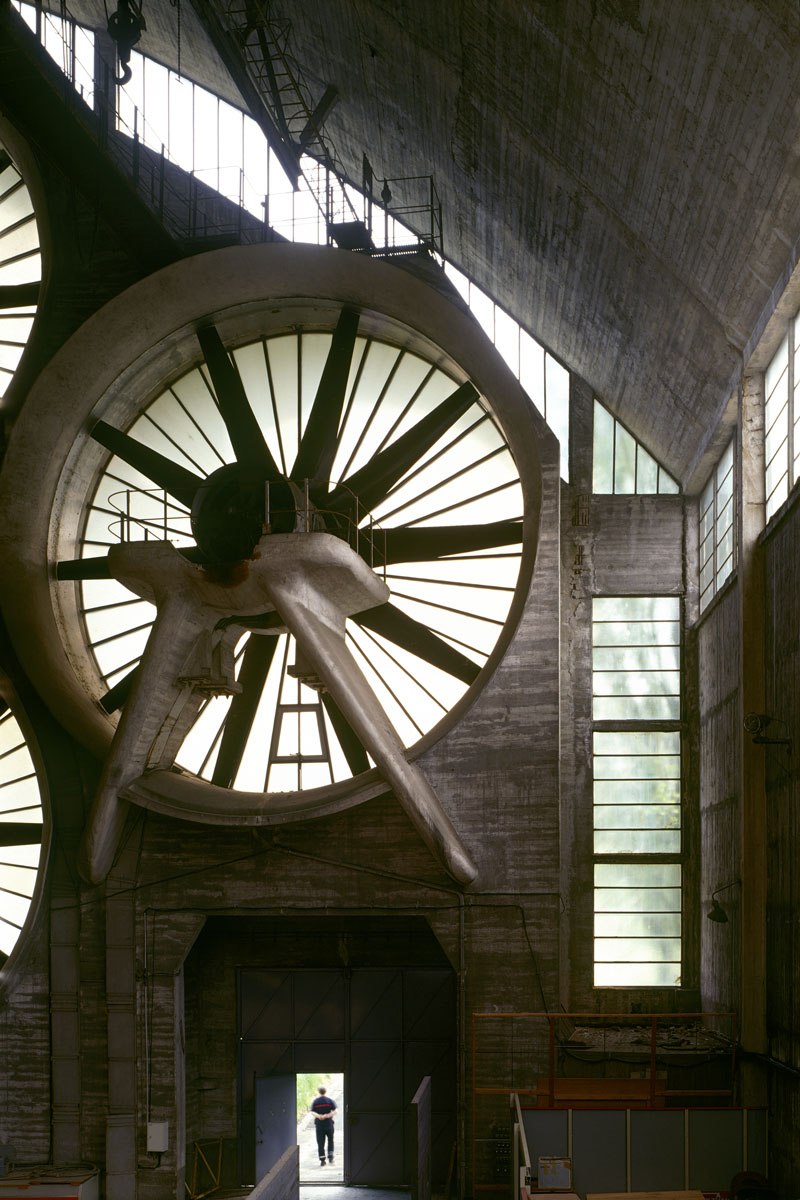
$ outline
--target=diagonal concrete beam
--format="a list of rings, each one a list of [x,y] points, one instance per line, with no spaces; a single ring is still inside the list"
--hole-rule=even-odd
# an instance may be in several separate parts
[[[84,835],[79,866],[84,877],[94,883],[102,882],[114,861],[128,806],[119,793],[147,770],[171,765],[204,695],[237,692],[233,664],[234,632],[216,628],[221,618],[277,610],[285,628],[295,636],[301,654],[334,698],[428,847],[456,880],[467,885],[478,872],[428,780],[417,765],[408,762],[400,739],[345,644],[345,617],[388,601],[389,589],[345,542],[327,533],[263,536],[249,562],[223,579],[188,561],[168,543],[135,543],[116,546],[109,554],[110,573],[134,593],[156,604],[157,616],[136,678],[107,758]]]

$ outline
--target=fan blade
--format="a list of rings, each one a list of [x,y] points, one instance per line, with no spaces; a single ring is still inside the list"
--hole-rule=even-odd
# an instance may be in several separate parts
[[[322,692],[321,699],[332,725],[349,767],[354,776],[369,769],[369,762],[367,754],[362,744],[336,703],[328,692]]]
[[[39,845],[42,839],[42,822],[24,822],[0,821],[0,846]]]
[[[360,315],[345,308],[340,315],[307,424],[290,475],[292,479],[328,480],[337,448],[337,435],[341,418]]]
[[[238,679],[243,691],[234,696],[229,709],[212,777],[212,783],[225,787],[231,787],[237,773],[253,723],[277,644],[276,636],[250,636],[244,652]]]
[[[106,712],[111,713],[123,707],[127,700],[132,687],[135,682],[139,668],[135,667],[123,677],[100,699],[100,705]]]
[[[472,683],[481,669],[478,665],[419,622],[388,602],[380,606],[357,614],[353,618],[357,623],[368,628],[440,669],[468,684]]]
[[[0,695],[0,718],[9,710],[10,706],[6,700]]]
[[[61,560],[56,565],[56,579],[61,580],[81,580],[108,579],[112,578],[106,556],[70,560]],[[178,550],[188,561],[201,564],[206,560],[199,547],[191,546]]]
[[[21,284],[0,286],[0,309],[8,309],[36,305],[38,301],[40,286],[39,282],[30,282]]]
[[[327,504],[330,509],[352,494],[356,496],[362,509],[370,510],[380,503],[399,480],[440,438],[479,397],[472,384],[468,382],[462,385],[415,425],[345,480],[328,499]]]
[[[91,436],[176,499],[180,503],[190,508],[196,491],[204,481],[201,477],[175,463],[165,456],[99,419],[91,430]]]
[[[502,521],[475,525],[375,529],[371,538],[361,530],[359,544],[360,555],[373,566],[395,563],[406,563],[438,560],[445,556],[521,543],[523,536],[522,521]]]
[[[63,560],[56,563],[56,579],[61,580],[79,580],[110,579],[111,575],[107,556],[91,557],[72,560]]]
[[[237,461],[264,474],[265,478],[276,479],[283,477],[267,445],[260,427],[251,407],[237,370],[214,326],[206,326],[196,332],[211,378],[219,406]]]

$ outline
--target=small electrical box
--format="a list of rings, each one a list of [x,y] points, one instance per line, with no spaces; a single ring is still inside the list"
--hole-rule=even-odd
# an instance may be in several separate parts
[[[547,1157],[543,1156],[538,1158],[538,1188],[544,1191],[563,1190],[570,1191],[572,1187],[572,1168],[570,1159],[563,1157]]]
[[[168,1149],[169,1124],[166,1120],[159,1122],[148,1122],[147,1127],[147,1144],[146,1148],[148,1153],[165,1153]]]

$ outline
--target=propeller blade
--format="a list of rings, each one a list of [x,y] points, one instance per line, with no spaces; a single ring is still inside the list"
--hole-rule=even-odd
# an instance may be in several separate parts
[[[214,326],[207,326],[197,331],[197,336],[210,374],[222,417],[238,462],[264,473],[266,479],[279,479],[282,475],[267,445],[260,427],[251,407],[237,370]]]
[[[42,839],[42,822],[30,822],[0,821],[0,846],[39,845]]]
[[[332,508],[352,494],[358,497],[361,508],[368,510],[375,508],[409,469],[420,459],[479,397],[473,385],[468,382],[462,385],[415,425],[345,480],[327,500],[327,507]]]
[[[369,761],[365,749],[342,712],[328,692],[321,692],[321,699],[332,725],[349,767],[354,776],[369,769]]]
[[[56,579],[61,580],[79,580],[112,579],[106,555],[72,560],[61,560],[56,565]],[[187,560],[201,565],[207,560],[198,546],[182,548],[179,551]]]
[[[388,602],[375,608],[356,614],[353,619],[359,624],[368,628],[440,669],[468,684],[472,683],[482,668],[421,623]]]
[[[339,318],[311,411],[290,476],[294,480],[308,479],[325,480],[329,478],[337,446],[337,436],[342,413],[360,315],[345,308]]]
[[[107,555],[98,557],[59,561],[56,565],[56,579],[61,580],[79,580],[110,579],[111,575]]]
[[[523,536],[522,521],[500,521],[474,525],[375,529],[371,539],[365,532],[360,532],[359,549],[362,557],[374,567],[396,563],[432,561],[451,555],[521,543]]]
[[[251,636],[244,651],[238,679],[242,686],[242,691],[233,697],[228,713],[212,777],[212,783],[225,787],[231,787],[237,773],[253,723],[277,644],[276,636]]]
[[[39,297],[40,283],[38,281],[12,285],[0,286],[0,309],[9,309],[36,305]]]
[[[111,713],[123,707],[127,700],[139,670],[138,665],[120,679],[100,700],[100,705],[106,712]]]
[[[167,492],[181,503],[190,508],[196,491],[204,482],[203,478],[175,463],[165,456],[99,419],[91,430],[92,437]]]

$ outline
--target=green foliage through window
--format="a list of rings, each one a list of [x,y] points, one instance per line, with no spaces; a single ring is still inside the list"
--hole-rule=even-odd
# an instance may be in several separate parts
[[[681,736],[677,724],[680,717],[680,600],[676,597],[595,597],[593,604],[593,748],[594,948],[594,986],[675,987],[681,980]]]

